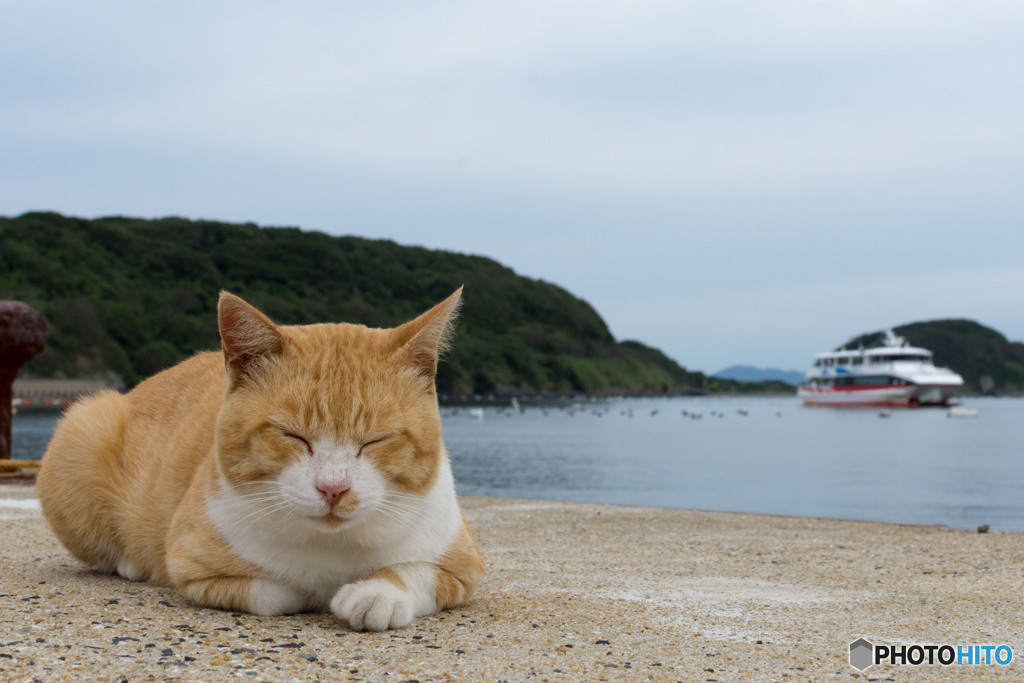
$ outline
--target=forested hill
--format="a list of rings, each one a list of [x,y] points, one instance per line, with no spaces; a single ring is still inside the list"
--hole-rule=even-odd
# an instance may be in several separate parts
[[[932,350],[936,366],[951,368],[964,378],[966,391],[970,393],[1024,393],[1024,343],[1009,341],[997,331],[970,320],[949,319],[913,323],[894,328],[896,334],[905,338],[911,345]],[[884,335],[883,330],[856,337],[837,349],[869,348],[881,345]]]
[[[378,328],[407,321],[465,284],[464,303],[454,346],[440,370],[437,387],[443,392],[675,392],[767,389],[690,373],[660,352],[635,341],[617,342],[598,313],[587,303],[553,284],[526,278],[490,259],[354,237],[338,237],[291,228],[270,228],[171,218],[152,220],[118,217],[84,220],[53,213],[30,213],[14,218],[0,218],[0,298],[22,300],[42,312],[52,328],[48,348],[24,369],[37,377],[88,377],[114,372],[130,385],[201,350],[219,348],[215,305],[221,288],[245,297],[279,323],[352,322]]]

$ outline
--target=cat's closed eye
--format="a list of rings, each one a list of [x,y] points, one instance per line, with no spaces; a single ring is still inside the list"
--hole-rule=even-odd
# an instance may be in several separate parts
[[[311,445],[308,440],[298,435],[291,433],[286,432],[282,435],[288,439],[302,444],[308,453],[312,454],[313,450]]]
[[[397,438],[398,434],[394,435],[388,435],[367,441],[362,445],[356,457],[362,456],[365,450],[384,443],[392,441]]]

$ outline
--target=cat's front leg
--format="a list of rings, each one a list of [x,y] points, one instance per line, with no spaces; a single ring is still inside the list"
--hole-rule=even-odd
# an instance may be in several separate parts
[[[218,576],[207,578],[187,580],[176,585],[177,589],[184,595],[200,605],[228,610],[239,610],[262,616],[268,616],[300,613],[307,610],[310,602],[308,595],[276,580],[262,577],[234,576]]]
[[[265,575],[259,568],[237,557],[208,538],[184,536],[179,542],[171,544],[168,559],[169,578],[178,591],[199,605],[228,610],[238,610],[264,616],[301,613],[311,606],[310,595],[294,587]]]
[[[438,610],[435,594],[437,567],[424,561],[392,565],[378,570],[368,578],[342,586],[331,602],[331,611],[351,629],[379,631],[404,627],[417,617],[434,613]]]
[[[166,547],[166,580],[192,601],[206,607],[243,611],[266,616],[305,612],[312,604],[310,595],[288,584],[271,577],[259,566],[242,558],[230,549],[205,514],[202,489],[195,487],[189,493],[172,520]]]
[[[471,530],[463,519],[463,527],[449,547],[435,563],[421,561],[395,564],[377,570],[366,579],[342,586],[330,603],[331,611],[353,630],[381,630],[401,628],[416,618],[454,607],[465,602],[484,573],[483,559]]]

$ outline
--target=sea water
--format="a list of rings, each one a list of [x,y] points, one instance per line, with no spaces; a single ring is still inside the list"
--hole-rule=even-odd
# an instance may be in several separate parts
[[[847,409],[803,407],[795,397],[771,398],[696,397],[692,398],[561,401],[542,405],[524,402],[519,410],[495,402],[442,410],[444,433],[459,492],[466,494],[855,519],[968,527],[988,524],[994,529],[1024,530],[1024,398],[966,398],[963,404],[979,411],[977,419],[952,419],[944,409]],[[40,458],[57,419],[51,415],[17,415],[14,424],[15,458]]]

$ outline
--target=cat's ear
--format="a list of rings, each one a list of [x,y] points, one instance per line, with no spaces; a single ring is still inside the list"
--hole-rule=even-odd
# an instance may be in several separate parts
[[[224,358],[229,380],[229,386],[234,387],[251,377],[253,372],[261,361],[282,351],[285,345],[285,339],[278,327],[266,316],[240,298],[222,290],[218,305],[218,320]]]
[[[398,327],[393,330],[401,361],[410,364],[424,377],[432,380],[436,374],[439,356],[449,349],[461,300],[463,288],[459,287],[453,294],[418,317]]]

